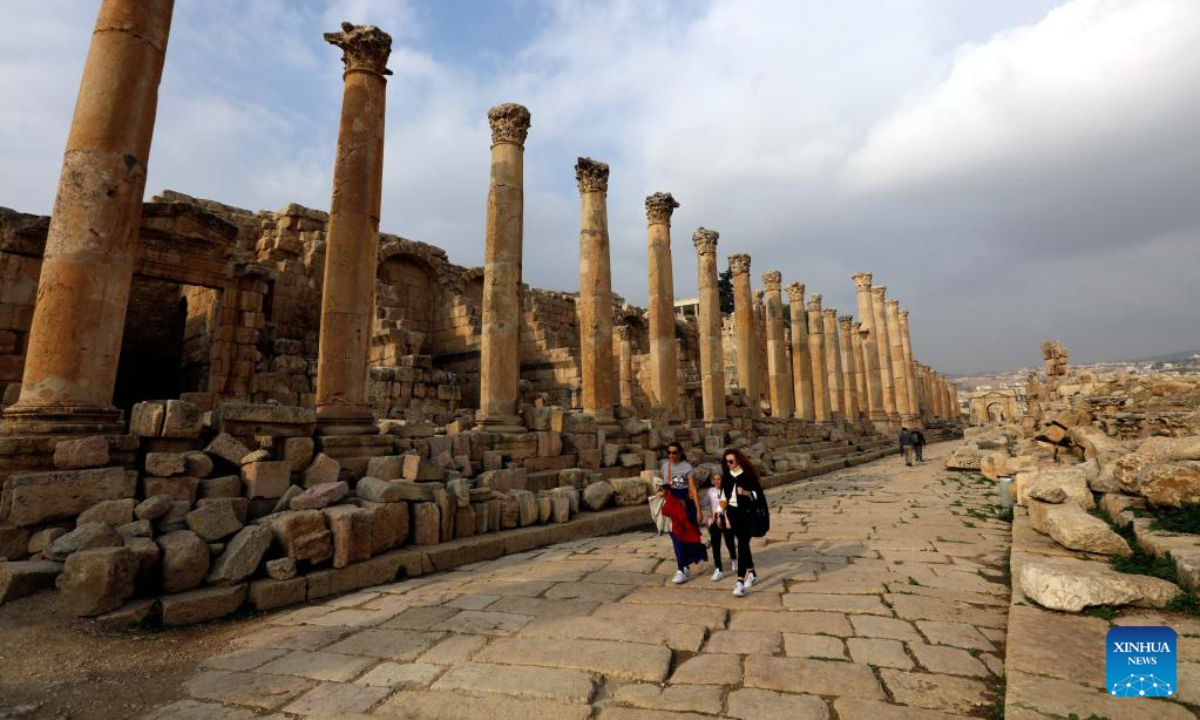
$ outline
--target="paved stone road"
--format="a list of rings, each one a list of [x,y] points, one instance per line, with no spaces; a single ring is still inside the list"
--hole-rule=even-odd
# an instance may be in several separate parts
[[[945,445],[930,447],[930,463],[911,469],[893,458],[768,491],[776,510],[771,534],[754,552],[762,581],[741,599],[731,595],[732,581],[710,582],[711,565],[684,586],[673,586],[670,540],[638,532],[568,543],[358,593],[278,615],[238,641],[230,653],[210,660],[186,686],[189,697],[151,717],[248,719],[275,711],[297,716],[434,718],[672,720],[718,716],[759,720],[829,718],[833,709],[841,720],[986,716],[991,685],[1002,672],[1008,589],[1003,580],[1009,525],[986,517],[992,484],[977,484],[941,469]]]

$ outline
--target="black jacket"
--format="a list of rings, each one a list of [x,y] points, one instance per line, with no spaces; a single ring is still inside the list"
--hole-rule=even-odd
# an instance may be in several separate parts
[[[743,474],[735,479],[730,472],[728,466],[725,466],[722,471],[722,486],[721,490],[723,495],[727,500],[731,497],[735,484],[750,492],[757,493],[758,499],[763,498],[763,490],[758,476],[756,472],[748,468],[743,467]],[[739,499],[739,505],[743,502]]]

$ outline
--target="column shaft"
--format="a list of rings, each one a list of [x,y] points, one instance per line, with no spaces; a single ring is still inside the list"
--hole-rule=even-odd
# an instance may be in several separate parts
[[[678,366],[676,355],[673,282],[670,228],[670,219],[674,209],[679,205],[669,193],[656,193],[647,197],[645,203],[648,222],[649,320],[651,383],[654,405],[667,409],[672,417],[676,416],[679,397],[677,380]]]
[[[850,315],[837,318],[839,343],[842,371],[843,398],[843,410],[847,420],[853,421],[858,419],[859,411],[857,392],[857,383],[851,325],[854,320]]]
[[[101,4],[82,75],[46,242],[18,402],[4,412],[10,427],[20,432],[54,433],[116,432],[119,412],[112,404],[133,269],[139,246],[137,236],[160,82],[173,10],[173,0],[104,0]]]
[[[792,283],[787,288],[790,303],[791,349],[792,374],[796,408],[795,418],[811,422],[815,420],[814,396],[813,389],[812,361],[810,355],[808,333],[808,322],[804,300],[805,286],[799,283]]]
[[[900,310],[899,315],[899,322],[903,356],[906,373],[906,387],[908,395],[910,413],[915,420],[919,421],[921,417],[920,405],[918,394],[918,380],[916,374],[916,369],[912,353],[909,326],[909,310]]]
[[[836,316],[838,311],[833,308],[823,309],[823,327],[826,359],[827,385],[830,402],[831,418],[835,421],[845,420],[845,414],[842,371],[842,362],[840,348],[839,333]]]
[[[581,402],[583,409],[606,418],[611,415],[615,400],[613,362],[612,331],[613,305],[611,283],[610,252],[606,200],[609,166],[588,158],[579,158],[576,167],[576,177],[581,197],[582,213],[580,239],[580,283],[579,312],[581,352],[582,395]]]
[[[728,256],[729,263],[733,273],[732,279],[734,288],[736,357],[739,383],[751,405],[754,417],[758,415],[760,406],[759,356],[756,329],[754,302],[749,273],[750,269],[750,256],[742,254]]]
[[[631,408],[635,406],[633,389],[634,385],[632,361],[633,350],[632,345],[632,332],[628,326],[622,326],[618,328],[619,340],[619,370],[620,402],[623,407]]]
[[[815,421],[823,423],[831,422],[832,418],[824,334],[824,324],[821,305],[821,294],[814,294],[808,301],[807,313],[810,357],[812,370]]]
[[[899,319],[899,304],[897,300],[888,300],[885,304],[885,313],[887,322],[890,347],[897,412],[904,423],[909,423],[914,419],[915,414],[909,405],[907,364],[904,358],[902,335]]]
[[[859,414],[859,419],[868,419],[869,415],[867,407],[867,371],[862,336],[859,323],[853,323],[850,334],[855,369],[856,391]]]
[[[874,314],[871,287],[872,274],[859,272],[852,276],[855,284],[859,319],[861,327],[860,332],[860,339],[863,344],[864,366],[868,371],[864,380],[864,408],[868,416],[872,421],[881,425],[888,420],[883,407],[882,379],[879,364],[878,346],[874,332]]]
[[[704,420],[709,422],[726,420],[727,415],[725,397],[725,378],[721,328],[721,318],[716,251],[719,235],[716,231],[700,228],[692,235],[698,258],[698,278],[699,300],[698,319],[699,329],[701,385]]]
[[[883,411],[886,415],[890,424],[895,426],[899,423],[894,385],[894,375],[891,363],[890,341],[887,324],[885,306],[886,288],[874,285],[871,289],[872,309],[872,329],[875,339],[879,361],[879,369]]]
[[[767,271],[762,277],[764,288],[768,370],[772,416],[776,418],[790,418],[793,413],[793,392],[791,372],[786,357],[781,286],[781,273],[777,271]]]

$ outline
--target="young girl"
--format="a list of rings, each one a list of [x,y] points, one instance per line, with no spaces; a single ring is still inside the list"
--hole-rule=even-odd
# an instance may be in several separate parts
[[[727,502],[722,492],[722,475],[714,474],[712,478],[712,485],[706,493],[710,514],[707,521],[710,537],[710,541],[715,568],[711,581],[720,581],[724,576],[721,555],[720,544],[723,539],[733,564],[733,571],[737,572],[738,558],[735,543],[735,537],[726,510]]]

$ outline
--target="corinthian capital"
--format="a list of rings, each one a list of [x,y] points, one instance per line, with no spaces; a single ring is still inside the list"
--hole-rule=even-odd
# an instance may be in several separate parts
[[[693,233],[693,242],[698,255],[715,255],[719,236],[717,231],[701,227]]]
[[[873,276],[868,272],[859,272],[852,275],[856,290],[870,290]]]
[[[836,321],[838,310],[834,308],[826,308],[822,310],[822,314],[826,317]]]
[[[841,316],[837,318],[838,323],[841,330],[843,332],[849,333],[851,331],[854,318],[849,315]]]
[[[645,204],[648,222],[652,224],[669,224],[674,209],[680,206],[670,193],[657,192],[646,197]]]
[[[762,282],[764,287],[767,292],[773,292],[778,293],[781,289],[782,276],[780,271],[774,270],[770,270],[763,273],[762,278]]]
[[[899,308],[899,301],[895,299],[885,300],[885,305],[886,309],[890,311],[895,310],[898,314]]]
[[[392,75],[386,66],[391,50],[391,36],[372,25],[356,25],[343,21],[341,32],[323,34],[325,41],[342,49],[345,71],[364,70],[380,75]]]
[[[785,287],[789,298],[790,303],[798,309],[802,309],[804,304],[805,287],[804,283],[794,282]]]
[[[492,133],[492,139],[493,145],[506,143],[524,146],[531,123],[531,116],[529,110],[521,105],[513,103],[504,103],[489,109],[488,118]]]
[[[872,295],[876,298],[881,302],[885,302],[886,292],[886,286],[872,286],[871,289]]]
[[[729,267],[734,275],[748,274],[750,272],[751,258],[749,254],[735,254],[728,257]]]
[[[822,294],[816,293],[811,295],[808,301],[807,308],[808,312],[813,313],[822,313]]]
[[[900,321],[902,325],[907,325],[909,316],[909,311],[906,309],[901,309],[899,312]]]
[[[575,174],[580,195],[590,192],[607,192],[609,173],[609,165],[586,157],[579,157],[575,169]]]

